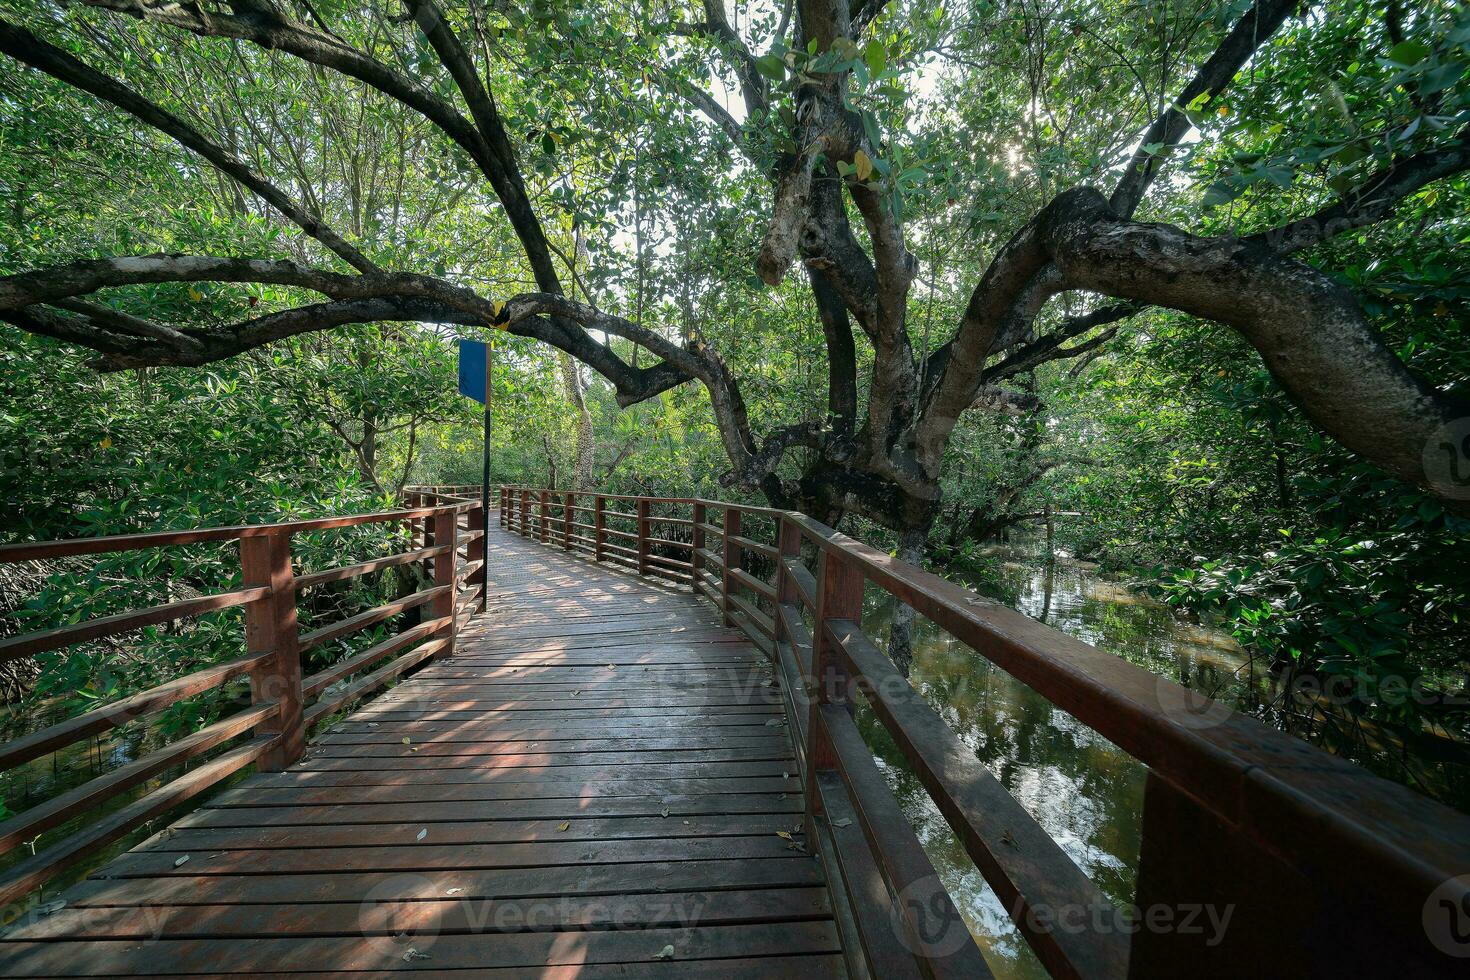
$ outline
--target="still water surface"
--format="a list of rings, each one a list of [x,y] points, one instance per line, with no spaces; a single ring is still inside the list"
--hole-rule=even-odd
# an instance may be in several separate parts
[[[1139,854],[1145,768],[1116,746],[924,619],[915,622],[915,660],[911,681],[1039,824],[1117,906],[1131,904]],[[1232,637],[1183,621],[1165,606],[1140,596],[1085,564],[1063,560],[1052,563],[1025,547],[993,553],[968,585],[1033,617],[1144,668],[1249,710],[1261,698],[1261,681],[1250,679],[1246,658]],[[1045,972],[1013,926],[1004,907],[985,882],[877,719],[866,712],[859,718],[865,734],[920,839],[998,978],[1046,977]],[[863,613],[873,636],[886,642],[889,607]],[[963,580],[950,569],[946,577]]]
[[[1145,769],[1116,746],[924,619],[915,622],[915,660],[911,681],[1039,824],[1117,906],[1131,904],[1139,850]],[[1258,711],[1263,682],[1250,679],[1244,654],[1229,636],[1187,622],[1084,563],[1044,560],[1038,549],[1022,545],[992,554],[965,584],[1088,643],[1238,707]],[[858,720],[920,839],[999,978],[1038,978],[1047,976],[881,725],[865,711]],[[167,741],[155,728],[133,726],[121,737],[93,739],[0,775],[0,795],[16,811],[126,763]],[[891,608],[865,609],[864,622],[873,638],[885,643]],[[39,843],[42,848],[99,816],[95,813],[51,831]],[[45,723],[31,718],[5,719],[8,738]],[[110,847],[90,867],[137,841],[145,832]],[[111,810],[157,785],[152,782],[111,802]],[[49,895],[86,872],[81,867],[47,890]],[[0,861],[0,868],[28,856],[27,848]],[[963,582],[966,576],[949,568],[946,577]],[[1446,800],[1467,810],[1465,799]],[[1463,784],[1449,796],[1470,793]],[[1372,757],[1359,760],[1381,770]]]

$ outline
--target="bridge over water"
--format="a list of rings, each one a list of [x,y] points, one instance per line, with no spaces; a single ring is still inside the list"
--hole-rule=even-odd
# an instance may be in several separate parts
[[[71,835],[0,872],[0,902],[21,912],[0,943],[0,976],[363,976],[422,970],[459,977],[766,976],[983,977],[990,971],[860,735],[852,710],[863,703],[888,731],[1040,960],[1056,977],[1461,975],[1470,953],[1470,819],[795,513],[719,502],[503,488],[488,534],[469,488],[416,489],[403,510],[319,521],[6,545],[0,563],[238,541],[240,588],[0,641],[0,658],[12,659],[232,607],[244,609],[245,654],[3,745],[0,768],[19,765],[248,675],[250,706],[0,823],[0,848],[8,851],[91,810],[102,814]],[[894,595],[1149,766],[1136,910],[1117,910],[862,632],[864,593]],[[404,565],[422,566],[432,586],[337,622],[302,632],[296,606],[302,591]],[[407,551],[306,572],[293,559],[294,536],[362,524],[407,528]],[[382,623],[398,632],[307,677],[301,654]],[[1223,938],[1189,926],[1205,904],[1230,917]],[[168,826],[107,861],[103,850],[163,817]],[[55,895],[37,889],[80,866],[92,874]],[[109,799],[173,777],[109,810]]]

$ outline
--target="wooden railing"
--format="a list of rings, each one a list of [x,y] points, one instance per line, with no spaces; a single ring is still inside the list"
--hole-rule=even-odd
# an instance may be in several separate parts
[[[0,824],[0,855],[29,840],[242,735],[249,738],[0,873],[0,906],[7,905],[142,825],[252,764],[260,771],[280,771],[300,759],[311,726],[433,657],[452,652],[460,625],[485,601],[485,542],[479,502],[421,493],[433,503],[396,511],[280,523],[15,544],[0,547],[0,564],[218,542],[238,542],[241,588],[0,639],[0,663],[236,606],[244,609],[243,657],[202,669],[0,745],[0,771],[16,767],[80,740],[119,727],[248,675],[251,688],[251,706],[18,814]],[[297,626],[297,597],[310,589],[411,563],[424,563],[433,586],[304,633]],[[294,535],[371,524],[408,524],[413,545],[410,550],[301,575],[293,565],[292,540]],[[303,654],[422,607],[421,622],[311,675],[303,676]]]
[[[1450,975],[1457,964],[1442,944],[1470,927],[1470,819],[1177,685],[794,512],[701,499],[640,497],[508,487],[499,490],[501,526],[568,552],[692,588],[772,658],[781,673],[808,802],[808,834],[827,871],[847,949],[860,953],[856,967],[878,977],[981,977],[990,973],[859,732],[851,711],[860,698],[886,728],[953,831],[1046,969],[1054,976],[1095,978],[1239,975],[1253,970],[1281,976]],[[1136,895],[1127,914],[1115,907],[898,671],[862,628],[863,598],[868,585],[903,602],[1148,766]],[[1227,922],[1222,935],[1205,925],[1209,914]]]

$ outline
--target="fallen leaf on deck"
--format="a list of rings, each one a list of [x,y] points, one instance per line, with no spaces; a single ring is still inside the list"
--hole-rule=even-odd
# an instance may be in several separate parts
[[[427,836],[427,829],[423,827],[416,836],[416,841],[420,841],[424,840]]]
[[[429,954],[420,951],[413,947],[409,947],[402,956],[402,960],[406,962],[411,962],[415,960],[431,958]]]
[[[460,893],[463,891],[463,887],[452,887],[446,890],[446,894],[451,895],[455,895]]]
[[[852,819],[843,817],[833,821],[832,820],[833,826],[840,828],[844,828],[849,826],[853,823]]]
[[[186,854],[181,856],[174,861],[174,867],[179,867],[189,861],[190,856]]]
[[[674,955],[674,948],[672,944],[664,946],[661,950],[652,956],[653,959],[660,960],[671,960]]]
[[[65,899],[58,899],[38,906],[35,910],[36,914],[42,916],[48,916],[62,910],[66,905]]]
[[[564,832],[569,830],[571,825],[569,821],[565,821],[558,825],[558,830]]]
[[[782,830],[783,831],[777,831],[777,836],[784,839],[789,841],[793,840],[793,836],[791,832]]]
[[[407,745],[411,744],[411,738],[406,736],[402,738],[402,744]]]
[[[661,817],[666,818],[670,816],[670,811],[667,807],[661,810]]]

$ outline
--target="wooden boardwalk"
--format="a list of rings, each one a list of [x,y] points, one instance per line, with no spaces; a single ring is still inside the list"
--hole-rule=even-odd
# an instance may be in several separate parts
[[[465,627],[454,656],[441,658],[316,738],[303,761],[286,772],[251,776],[63,893],[63,909],[23,921],[0,941],[0,976],[131,975],[363,976],[413,970],[467,977],[672,977],[839,976],[845,967],[821,866],[801,844],[802,792],[782,704],[766,657],[689,593],[605,568],[491,527],[489,565],[490,611]]]

